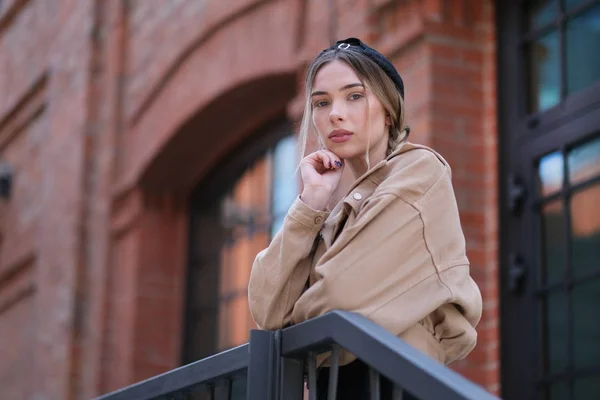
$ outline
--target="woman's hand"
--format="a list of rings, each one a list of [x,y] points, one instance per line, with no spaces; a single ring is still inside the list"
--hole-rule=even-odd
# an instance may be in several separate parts
[[[301,161],[300,168],[304,188],[300,198],[310,207],[316,210],[324,210],[329,202],[332,195],[340,181],[344,167],[344,162],[332,152],[327,150],[319,150],[308,155]]]

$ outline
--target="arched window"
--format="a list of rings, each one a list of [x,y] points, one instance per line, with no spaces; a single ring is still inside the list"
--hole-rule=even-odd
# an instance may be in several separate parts
[[[248,308],[247,287],[250,272],[255,255],[267,246],[270,240],[280,227],[289,207],[298,193],[296,138],[288,124],[280,122],[256,134],[251,140],[229,155],[195,190],[192,196],[190,218],[190,245],[185,318],[186,327],[184,335],[182,362],[187,363],[244,343],[248,340],[249,330],[255,327]]]

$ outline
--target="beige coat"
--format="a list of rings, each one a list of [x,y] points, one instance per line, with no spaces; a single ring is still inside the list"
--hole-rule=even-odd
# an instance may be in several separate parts
[[[330,213],[313,210],[298,198],[290,208],[281,230],[274,238],[268,248],[258,254],[253,266],[249,283],[249,302],[252,315],[260,329],[274,330],[318,316],[335,309],[352,311],[363,315],[433,358],[445,364],[466,356],[476,344],[477,333],[474,329],[481,317],[482,301],[479,289],[469,274],[469,265],[455,197],[451,182],[451,171],[446,161],[438,154],[427,147],[406,143],[354,182],[347,195]],[[352,355],[345,353],[340,363],[345,364],[353,359]]]

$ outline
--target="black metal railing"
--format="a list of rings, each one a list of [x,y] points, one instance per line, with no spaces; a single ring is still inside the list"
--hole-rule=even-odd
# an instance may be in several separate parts
[[[497,398],[455,372],[420,352],[369,320],[357,314],[340,311],[334,311],[322,316],[282,330],[274,331],[251,331],[249,343],[157,376],[101,397],[97,400],[197,399],[258,400],[303,400],[306,374],[308,379],[309,399],[316,400],[317,354],[331,352],[330,359],[329,399],[334,399],[337,391],[338,359],[341,349],[347,350],[368,365],[371,385],[371,400],[380,399],[379,377],[383,374],[394,386],[394,400],[402,400],[405,393],[422,400],[491,400]]]

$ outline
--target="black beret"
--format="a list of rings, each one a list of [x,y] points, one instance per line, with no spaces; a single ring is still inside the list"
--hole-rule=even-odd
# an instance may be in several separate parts
[[[404,89],[403,80],[392,63],[383,55],[374,49],[364,44],[363,42],[356,38],[348,38],[346,39],[338,41],[333,45],[322,52],[338,49],[342,50],[350,47],[354,50],[356,50],[362,53],[379,66],[394,83],[404,100]]]

